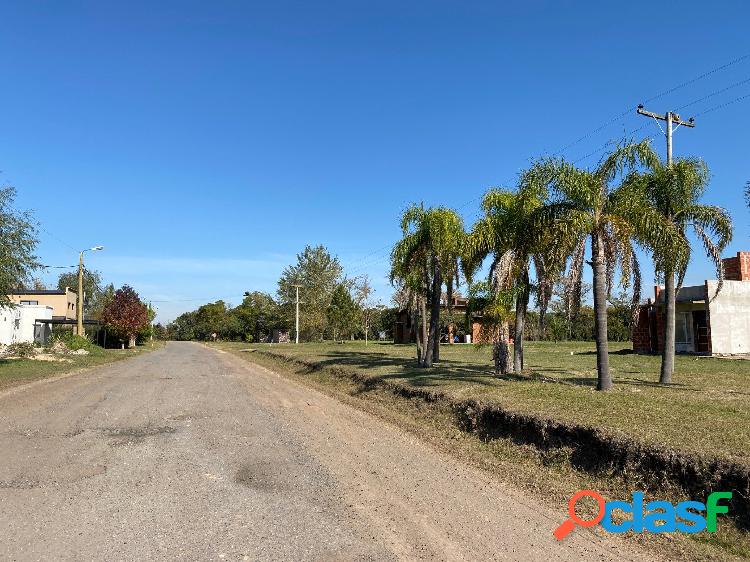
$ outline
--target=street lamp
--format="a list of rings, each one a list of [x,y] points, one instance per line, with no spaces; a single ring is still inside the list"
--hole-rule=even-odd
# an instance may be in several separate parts
[[[88,249],[82,250],[79,257],[78,280],[77,311],[77,333],[80,337],[84,335],[83,326],[83,276],[84,266],[83,257],[85,252],[90,251],[95,251],[104,250],[103,246],[99,245]]]

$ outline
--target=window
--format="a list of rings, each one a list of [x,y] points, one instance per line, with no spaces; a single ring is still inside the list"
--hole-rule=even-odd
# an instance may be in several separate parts
[[[675,315],[675,339],[676,343],[680,343],[687,344],[692,343],[692,332],[689,320],[690,312],[680,312]]]
[[[22,305],[37,305],[39,304],[38,300],[21,300],[20,303]]]

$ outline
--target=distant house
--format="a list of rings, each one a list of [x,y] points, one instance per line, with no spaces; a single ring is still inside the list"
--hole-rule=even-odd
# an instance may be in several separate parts
[[[467,341],[466,336],[470,336],[469,341],[475,343],[491,343],[491,332],[487,330],[482,322],[481,313],[472,313],[470,326],[472,330],[464,334],[465,328],[452,323],[441,326],[441,341],[453,343],[456,335],[461,343]],[[416,328],[413,324],[411,315],[408,310],[404,309],[398,312],[393,329],[394,343],[416,343]],[[452,310],[453,314],[458,316],[467,314],[468,308],[468,298],[457,295],[453,296]],[[448,312],[447,301],[444,297],[441,302],[441,312]]]
[[[8,345],[13,343],[30,342],[46,343],[50,333],[50,325],[43,321],[52,319],[53,311],[52,307],[38,304],[23,304],[14,307],[6,306],[0,307],[0,344]]]
[[[677,352],[710,355],[750,354],[750,252],[738,252],[736,257],[724,258],[725,280],[721,292],[713,299],[719,281],[707,280],[701,285],[682,287],[676,295],[675,348]],[[661,353],[664,348],[663,334],[664,324],[664,296],[662,287],[656,286],[654,300],[640,306],[633,332],[633,350],[638,353]]]
[[[76,320],[76,309],[77,295],[75,291],[68,287],[64,290],[28,290],[22,289],[8,294],[10,301],[19,304],[48,306],[53,308],[53,319],[58,320]]]

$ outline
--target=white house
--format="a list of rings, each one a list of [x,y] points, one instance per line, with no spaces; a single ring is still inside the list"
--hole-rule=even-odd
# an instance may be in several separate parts
[[[37,320],[51,320],[53,315],[53,307],[43,305],[28,305],[24,304],[13,307],[0,307],[0,344],[9,344],[21,342],[37,342],[45,343],[49,335],[49,324],[42,324]]]

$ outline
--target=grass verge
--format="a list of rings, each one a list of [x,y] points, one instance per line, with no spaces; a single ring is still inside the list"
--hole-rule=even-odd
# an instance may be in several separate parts
[[[163,346],[164,342],[154,342],[154,346],[146,345],[127,350],[109,349],[92,346],[90,353],[86,355],[69,355],[61,356],[62,361],[46,361],[30,359],[0,359],[0,391],[30,382],[79,370],[98,366],[133,357]]]
[[[339,346],[332,358],[322,345],[273,348],[235,344],[218,344],[223,348],[251,361],[291,377],[395,423],[447,452],[488,470],[503,480],[525,488],[564,513],[567,500],[578,489],[598,489],[605,497],[622,499],[635,490],[645,490],[655,498],[677,501],[701,498],[668,474],[655,478],[665,461],[672,470],[683,470],[686,457],[644,441],[634,441],[626,435],[619,435],[612,441],[613,432],[578,425],[563,417],[562,421],[530,415],[528,407],[524,412],[510,410],[501,403],[491,400],[499,390],[460,377],[460,373],[443,373],[447,380],[441,385],[439,374],[422,372],[417,375],[436,379],[430,384],[415,384],[399,370],[399,357],[378,357],[378,363],[365,356],[352,359],[351,354],[387,354],[393,347],[365,351]],[[750,557],[750,538],[743,528],[723,519],[719,533],[694,535],[635,535],[628,538],[679,559],[720,560]],[[551,386],[549,382],[534,381],[540,373],[528,373],[528,379],[534,384]],[[470,355],[483,352],[474,348],[451,351]],[[503,381],[507,388],[525,381]],[[619,450],[620,462],[609,462]],[[707,465],[708,477],[718,467]],[[333,361],[345,353],[349,361]],[[443,363],[436,371],[449,370]],[[605,457],[607,462],[590,462]],[[477,371],[488,369],[484,363]],[[462,362],[471,365],[465,356]],[[384,368],[385,360],[392,364]],[[474,386],[474,393],[466,392]]]

